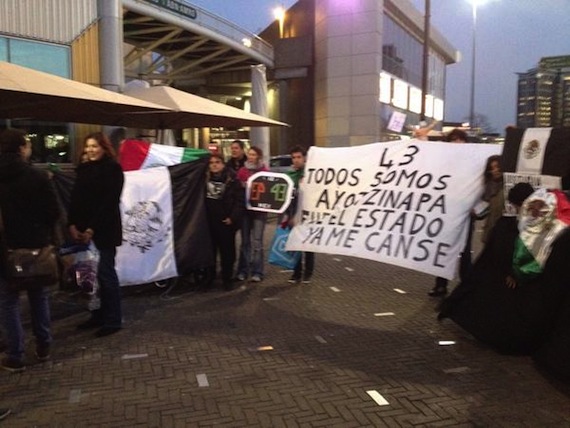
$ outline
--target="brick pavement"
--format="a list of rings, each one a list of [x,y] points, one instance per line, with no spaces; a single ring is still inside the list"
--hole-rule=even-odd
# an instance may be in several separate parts
[[[75,331],[75,325],[86,318],[80,300],[68,293],[56,293],[53,304],[55,343],[52,362],[31,365],[23,374],[1,373],[1,406],[8,405],[15,411],[3,424],[13,427],[134,427],[415,427],[462,426],[469,427],[570,426],[570,387],[537,371],[529,357],[501,356],[477,342],[447,319],[440,324],[435,318],[436,301],[425,296],[434,279],[423,274],[375,262],[341,256],[318,254],[314,282],[308,285],[287,284],[289,274],[269,266],[266,281],[230,292],[193,293],[184,280],[169,292],[150,286],[131,287],[125,294],[125,330],[115,335],[95,340],[89,332]],[[380,407],[366,392],[375,389],[388,403]],[[439,340],[456,341],[455,345],[439,346]],[[270,225],[267,231],[268,241],[275,225]],[[269,345],[273,350],[257,350]],[[391,312],[395,315],[374,316]]]

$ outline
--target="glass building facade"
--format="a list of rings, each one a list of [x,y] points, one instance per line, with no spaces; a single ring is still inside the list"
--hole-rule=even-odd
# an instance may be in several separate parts
[[[395,110],[407,115],[409,122],[419,123],[421,110],[422,96],[423,43],[389,16],[384,14],[382,46],[382,68],[384,72],[380,77],[380,100],[384,105],[384,121],[388,119]],[[432,49],[430,49],[428,60],[428,77],[425,116],[440,121],[442,121],[444,112],[445,82],[445,71],[446,63],[444,58]],[[399,138],[396,134],[391,138]]]

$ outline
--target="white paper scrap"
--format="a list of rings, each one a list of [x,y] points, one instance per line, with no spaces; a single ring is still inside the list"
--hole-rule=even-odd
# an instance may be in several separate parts
[[[339,258],[333,258],[333,260],[339,262],[343,260]]]
[[[144,354],[125,354],[120,358],[123,360],[135,359],[140,358],[144,358],[148,357],[148,354],[146,353]]]
[[[349,267],[345,267],[346,270],[350,272],[352,272],[355,270],[353,268]]]
[[[271,301],[280,300],[280,298],[278,297],[266,297],[268,298],[263,298],[264,301]]]
[[[446,346],[453,345],[457,342],[453,341],[440,341],[437,343],[441,346]]]
[[[198,384],[199,387],[209,387],[209,383],[206,374],[197,374],[196,377]]]
[[[393,316],[396,314],[392,312],[385,312],[383,313],[375,313],[374,316],[380,317],[389,316]]]
[[[394,288],[394,292],[395,291],[398,293],[403,294],[407,294],[407,292],[403,290],[396,288]]]
[[[327,343],[327,341],[322,337],[317,335],[316,337],[315,335],[315,339],[319,342],[323,344]]]
[[[341,290],[336,287],[330,287],[331,290],[335,292],[340,292]]]
[[[389,405],[388,401],[379,393],[375,390],[368,390],[367,393],[379,406],[382,406]]]

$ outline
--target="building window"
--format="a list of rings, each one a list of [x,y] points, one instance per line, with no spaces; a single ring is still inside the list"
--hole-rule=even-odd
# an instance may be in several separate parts
[[[70,73],[69,48],[45,43],[41,43],[15,39],[8,39],[8,52],[9,62],[62,77],[70,78]]]
[[[5,37],[0,37],[0,60],[12,63],[65,78],[71,78],[70,65],[70,49],[66,46]],[[10,126],[26,131],[32,143],[32,161],[39,163],[51,162],[56,163],[65,163],[70,162],[70,133],[69,126],[64,123],[37,122],[25,119],[11,119]],[[0,120],[0,127],[6,126],[5,121]]]

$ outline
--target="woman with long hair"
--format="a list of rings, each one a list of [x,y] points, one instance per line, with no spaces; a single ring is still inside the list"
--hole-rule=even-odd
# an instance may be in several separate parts
[[[77,242],[87,243],[92,240],[100,253],[97,277],[99,283],[101,304],[100,309],[92,311],[90,319],[78,325],[79,329],[99,328],[95,335],[99,337],[118,332],[122,326],[121,293],[115,266],[116,247],[122,245],[122,228],[119,204],[124,181],[123,171],[117,161],[115,152],[107,136],[100,132],[88,134],[84,142],[84,152],[86,160],[77,167],[77,175],[71,198],[68,220],[70,236]]]
[[[267,218],[267,213],[258,211],[246,210],[242,224],[241,235],[241,243],[237,280],[244,281],[251,272],[251,282],[261,282],[264,276],[264,262],[263,239],[264,230]],[[257,147],[252,147],[246,152],[247,160],[242,168],[237,171],[237,178],[242,184],[244,188],[250,176],[261,171],[269,171],[262,161],[263,151]]]
[[[484,173],[484,191],[482,200],[488,204],[486,219],[483,229],[482,242],[487,243],[491,230],[503,213],[505,201],[503,189],[503,175],[500,162],[501,158],[498,154],[488,157]]]
[[[216,256],[219,251],[223,287],[228,291],[233,289],[232,279],[236,256],[235,239],[236,232],[241,226],[244,209],[244,191],[240,183],[236,178],[235,173],[230,167],[224,165],[223,158],[217,153],[210,156],[207,176],[206,207],[212,244],[214,265],[209,269],[207,281],[210,286],[216,277]]]

